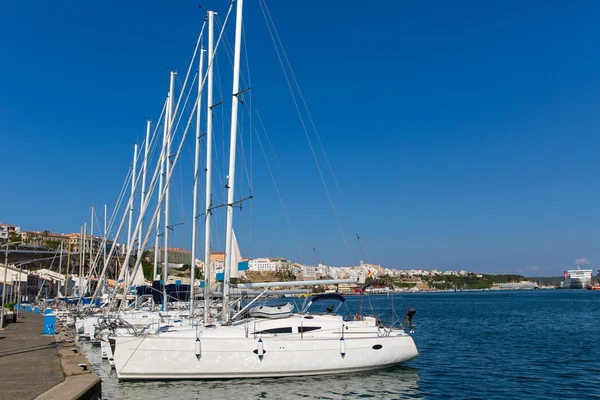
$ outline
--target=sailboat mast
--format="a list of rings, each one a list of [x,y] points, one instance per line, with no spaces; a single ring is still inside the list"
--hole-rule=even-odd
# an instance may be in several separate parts
[[[192,230],[192,244],[190,270],[190,306],[189,313],[190,319],[193,315],[195,290],[194,292],[195,280],[195,272],[197,221],[198,215],[197,211],[198,195],[199,161],[199,157],[201,141],[200,142],[201,134],[200,128],[202,88],[203,64],[203,57],[205,50],[201,47],[199,59],[198,80],[198,98],[196,112],[196,135],[194,167],[193,209]]]
[[[229,299],[229,291],[232,257],[233,210],[234,197],[235,169],[237,134],[237,126],[239,98],[239,85],[240,65],[241,45],[242,23],[243,0],[238,0],[236,12],[236,25],[234,57],[233,84],[230,147],[229,173],[227,186],[228,190],[227,211],[225,265],[224,273],[223,292],[223,308],[222,319],[224,324],[229,324],[229,309],[228,305]]]
[[[134,145],[134,151],[132,168],[131,189],[131,195],[132,201],[135,197],[135,193],[136,171],[137,159],[138,145],[136,142]],[[129,209],[128,226],[127,247],[129,248],[131,244],[132,238],[132,232],[131,234],[132,229],[133,207],[133,200]]]
[[[85,255],[85,246],[86,240],[85,242],[86,228],[86,222],[84,222],[84,225],[80,232],[81,233],[80,248],[80,257],[79,259],[80,263],[79,268],[79,295],[81,296],[82,292],[83,272],[83,267]]]
[[[107,245],[107,205],[106,203],[104,206],[104,224],[103,237],[104,241],[103,252],[103,265],[106,265],[106,261],[107,253],[106,251]]]
[[[210,302],[210,282],[211,278],[210,265],[211,241],[211,218],[212,214],[211,210],[212,188],[212,150],[213,128],[213,71],[214,49],[214,18],[215,12],[208,10],[208,53],[207,90],[207,131],[206,168],[205,227],[204,280],[205,284],[204,291],[204,320],[206,324],[210,318],[209,308]]]
[[[71,249],[71,240],[69,237],[69,240],[67,252],[67,264],[66,268],[65,285],[65,292],[64,297],[68,297],[68,293],[70,265]]]
[[[165,179],[165,209],[164,232],[164,255],[163,278],[163,311],[167,311],[167,297],[166,288],[168,277],[168,243],[169,221],[170,185],[169,179]],[[166,172],[166,176],[170,177],[170,156],[172,137],[173,108],[174,86],[174,81],[176,73],[177,72],[171,71],[170,79],[169,102],[167,110],[167,117],[166,121],[168,125],[167,129],[165,158]]]
[[[60,276],[62,273],[62,269],[63,249],[63,245],[64,243],[61,239],[60,247],[59,266],[59,270],[58,275],[59,273],[58,281],[58,285],[56,297],[59,297],[61,287],[60,280]]]
[[[86,292],[88,286],[91,281],[91,277],[93,260],[93,239],[94,217],[94,207],[92,204],[91,211],[91,224],[90,231],[89,252],[89,260],[88,279],[88,283],[86,283]]]
[[[160,225],[161,221],[160,216],[160,211],[157,216],[156,223],[156,232],[154,252],[154,264],[152,280],[155,280],[158,274],[158,265],[159,261],[158,257],[158,253],[160,237]],[[165,117],[163,121],[163,140],[161,149],[164,150],[166,145],[166,141],[168,129],[168,106],[169,104],[170,92],[167,96],[165,108]],[[169,154],[165,153],[165,156],[160,159],[159,189],[158,192],[159,194],[163,192],[163,180],[165,175],[164,173],[166,160]],[[157,206],[162,208],[162,203]]]
[[[149,145],[151,126],[151,120],[147,120],[146,132],[144,146],[144,158],[142,166],[142,181],[140,207],[140,213],[144,208],[146,196],[146,189],[147,167],[149,151]],[[143,218],[139,229],[138,244],[138,259],[142,257],[142,245],[141,247],[142,240],[143,222]]]

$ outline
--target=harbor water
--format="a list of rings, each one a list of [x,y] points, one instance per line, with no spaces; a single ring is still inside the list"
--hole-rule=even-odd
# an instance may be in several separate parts
[[[572,290],[531,290],[527,291],[502,291],[395,294],[394,308],[399,316],[404,316],[404,306],[416,307],[414,338],[420,353],[416,359],[395,368],[366,373],[332,376],[214,381],[118,382],[107,361],[101,359],[100,348],[83,342],[84,352],[102,379],[103,399],[247,399],[501,399],[575,399],[600,398],[600,291]],[[390,322],[392,297],[377,295],[363,297],[362,312],[370,312],[371,306],[382,313],[381,318]],[[347,311],[352,315],[359,310],[360,296],[351,296],[346,301]]]

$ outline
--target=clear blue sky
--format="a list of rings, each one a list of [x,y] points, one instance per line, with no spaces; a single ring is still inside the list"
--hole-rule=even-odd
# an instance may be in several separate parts
[[[256,0],[246,0],[245,22],[254,105],[262,117],[282,169],[269,157],[294,234],[290,230],[256,140],[253,144],[253,162],[242,163],[241,183],[252,164],[253,199],[235,219],[243,256],[279,256],[310,264],[318,258],[329,265],[351,265],[362,259],[394,268],[464,269],[482,272],[557,275],[583,257],[596,269],[600,259],[599,177],[600,119],[600,3],[593,1],[477,1],[379,2],[335,1],[267,2],[340,186],[338,191],[326,165],[321,163],[350,250],[349,254],[328,201]],[[0,221],[20,225],[22,229],[75,233],[89,216],[90,206],[114,205],[131,160],[132,143],[143,139],[146,118],[157,120],[168,88],[168,70],[178,70],[182,81],[206,10],[212,7],[224,19],[228,1],[162,1],[92,2],[68,1],[13,1],[0,4],[0,139],[3,164]],[[173,187],[171,222],[185,222],[174,228],[172,245],[190,248],[192,141],[185,148]],[[223,187],[227,123],[217,128],[217,183]],[[226,94],[230,89],[230,68],[224,51],[218,64],[225,67],[218,79]],[[215,217],[215,248],[222,244],[223,209]],[[227,122],[231,96],[215,96],[226,101],[217,119]],[[248,195],[246,182],[236,197]],[[248,133],[241,141],[249,152]],[[355,237],[359,232],[364,251]]]

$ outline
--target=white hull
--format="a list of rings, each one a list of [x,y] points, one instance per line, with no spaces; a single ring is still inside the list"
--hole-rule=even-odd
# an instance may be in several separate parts
[[[563,285],[565,288],[572,289],[586,289],[590,287],[591,285],[591,276],[589,279],[571,278],[569,278],[565,280]]]
[[[118,376],[122,380],[175,379],[210,379],[300,376],[358,372],[393,366],[415,357],[418,353],[413,340],[410,336],[389,336],[377,338],[345,338],[346,353],[343,357],[340,351],[340,340],[336,338],[327,339],[293,340],[278,338],[262,338],[265,353],[262,359],[254,352],[258,346],[258,339],[206,339],[202,341],[202,352],[199,360],[195,354],[195,340],[189,338],[171,339],[168,350],[162,346],[164,340],[152,338],[130,337],[116,337],[116,353],[114,357]],[[157,350],[163,354],[158,360],[155,356]],[[372,348],[377,345],[383,346],[379,351]],[[296,362],[290,363],[291,358]]]
[[[275,377],[350,373],[394,366],[417,356],[418,352],[412,338],[400,330],[391,331],[378,328],[373,318],[363,321],[343,321],[344,337],[341,341],[341,317],[325,316],[311,316],[309,320],[298,317],[275,320],[254,320],[242,325],[200,329],[197,343],[194,329],[174,329],[165,334],[131,337],[112,337],[116,345],[114,357],[116,371],[120,380],[212,379]],[[281,328],[290,325],[295,333],[272,334],[252,333]],[[311,326],[322,326],[321,330],[307,331]],[[305,333],[300,333],[299,326],[304,326]],[[265,353],[260,357],[261,349]]]
[[[563,288],[574,289],[586,289],[591,287],[593,272],[591,269],[586,269],[582,270],[578,268],[579,269],[574,270],[570,270],[565,272],[565,279],[563,283]]]
[[[76,319],[75,322],[75,329],[77,334],[83,334],[84,332],[85,323],[85,319]]]

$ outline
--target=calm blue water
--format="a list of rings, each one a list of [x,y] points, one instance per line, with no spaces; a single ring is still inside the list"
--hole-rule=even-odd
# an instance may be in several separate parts
[[[339,376],[198,382],[117,382],[107,363],[100,360],[99,349],[87,349],[94,367],[103,378],[103,399],[163,399],[168,397],[184,399],[420,399],[585,399],[600,398],[600,291],[554,290],[530,291],[431,293],[395,295],[395,308],[402,314],[403,305],[416,307],[414,339],[420,352],[419,357],[399,367],[377,372]],[[390,298],[383,296],[371,296],[369,301],[363,300],[363,310],[370,311],[370,303],[389,318],[391,307]],[[357,312],[358,297],[349,297],[346,303],[351,313]]]

